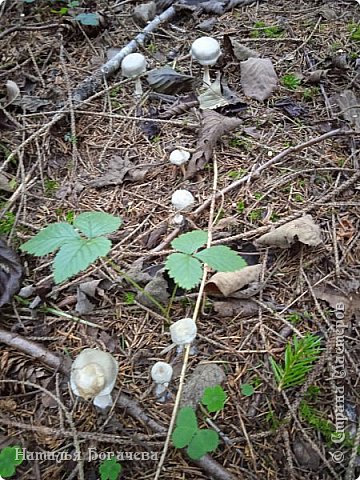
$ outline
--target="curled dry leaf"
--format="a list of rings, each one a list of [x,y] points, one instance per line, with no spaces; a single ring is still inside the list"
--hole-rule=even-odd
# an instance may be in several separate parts
[[[266,234],[262,235],[255,243],[260,246],[265,246],[283,248],[287,248],[297,241],[303,244],[311,246],[316,246],[322,243],[319,226],[315,224],[311,215],[305,215],[305,216],[287,223]]]
[[[187,91],[191,90],[193,85],[194,79],[192,76],[184,75],[177,72],[173,69],[168,66],[150,71],[147,76],[147,80],[152,89],[157,92],[165,94],[173,95],[181,93]]]
[[[2,306],[10,301],[12,297],[20,288],[23,269],[18,256],[10,247],[9,248],[3,240],[0,240],[0,306]]]
[[[109,185],[119,185],[126,181],[136,182],[137,181],[141,181],[146,177],[147,169],[142,167],[138,167],[131,162],[131,161],[127,159],[123,159],[118,156],[113,156],[110,161],[108,166],[107,171],[104,175],[99,178],[89,182],[89,186],[94,187],[101,187]]]
[[[235,118],[229,118],[211,110],[205,110],[202,115],[202,125],[200,130],[195,152],[189,162],[186,174],[186,179],[192,177],[197,171],[201,170],[212,157],[214,148],[219,138],[226,133],[238,127],[242,124],[242,120]]]
[[[244,62],[241,62],[241,83],[245,95],[251,98],[254,98],[259,101],[263,101],[269,97],[277,87],[278,83],[278,78],[270,59],[266,58],[250,58]]]
[[[343,311],[344,317],[349,319],[354,312],[356,315],[360,314],[360,293],[350,291],[346,294],[331,286],[324,286],[314,287],[314,293],[317,298],[325,301],[334,309]]]
[[[20,90],[18,86],[14,81],[10,80],[8,80],[6,84],[7,95],[6,98],[6,105],[9,105],[13,103],[20,95]]]
[[[333,99],[338,106],[341,114],[343,118],[347,121],[358,131],[360,130],[360,113],[359,102],[357,97],[353,91],[349,90],[345,90],[337,95]]]
[[[222,94],[222,88],[220,78],[221,74],[219,72],[216,79],[202,94],[198,96],[199,106],[200,104],[200,109],[204,110],[209,109],[215,109],[224,106],[228,105],[230,103]]]
[[[164,269],[160,269],[156,274],[145,287],[144,292],[138,292],[136,299],[138,302],[154,310],[158,310],[158,307],[150,300],[148,295],[150,295],[155,299],[162,305],[167,305],[169,300],[170,296],[168,292],[168,283],[164,276]]]
[[[250,294],[246,295],[245,292],[248,291],[253,295],[259,291],[258,284],[263,265],[258,264],[256,265],[248,266],[240,270],[233,272],[218,272],[211,277],[205,286],[205,291],[211,295],[222,295],[225,297],[234,296],[235,291],[237,298],[242,298],[237,295],[240,294],[244,298],[252,295]],[[245,286],[247,290],[243,290]],[[251,288],[255,286],[257,288]],[[241,290],[241,292],[237,291]]]

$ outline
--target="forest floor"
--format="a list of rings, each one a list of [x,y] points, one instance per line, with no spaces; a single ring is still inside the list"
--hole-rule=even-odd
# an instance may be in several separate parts
[[[201,67],[189,57],[190,46],[197,37],[209,35],[221,42],[222,56],[210,70],[212,81],[219,70],[236,99],[216,111],[225,117],[243,119],[236,129],[222,129],[224,117],[216,117],[214,126],[196,101],[202,82],[180,82],[184,91],[154,92],[143,76],[143,97],[134,97],[134,82],[123,78],[120,70],[103,82],[97,94],[79,104],[65,103],[81,84],[107,61],[108,55],[125,46],[143,29],[133,20],[135,1],[77,2],[35,0],[0,3],[0,109],[1,209],[0,234],[8,246],[18,253],[23,267],[22,290],[1,308],[0,343],[0,450],[17,444],[31,452],[63,454],[62,461],[29,458],[18,467],[14,479],[100,479],[99,467],[106,452],[149,453],[142,459],[121,458],[122,477],[133,480],[155,478],[174,406],[184,356],[169,347],[169,324],[194,313],[198,289],[174,291],[170,278],[157,273],[172,250],[171,241],[176,234],[198,229],[211,230],[214,243],[231,246],[251,264],[261,264],[261,275],[242,298],[205,294],[197,320],[198,335],[187,366],[185,383],[197,384],[196,366],[208,366],[228,396],[224,408],[214,415],[197,408],[199,426],[219,429],[220,446],[197,463],[170,443],[159,479],[355,480],[360,474],[360,325],[360,211],[359,154],[360,8],[357,1],[265,1],[212,13],[184,7],[153,31],[138,51],[146,56],[148,71],[168,65],[199,80],[202,76]],[[122,218],[122,228],[110,235],[112,252],[69,280],[55,285],[52,274],[52,255],[37,257],[19,251],[21,245],[49,224],[74,220],[79,213],[102,211]],[[52,363],[53,357],[73,359],[86,347],[109,351],[119,362],[119,373],[113,396],[117,401],[112,409],[104,413],[71,392],[68,381],[68,362]],[[279,389],[271,364],[271,358],[283,365],[286,347],[309,332],[320,337],[322,349],[308,375],[295,385]],[[277,87],[263,102],[246,96],[241,81],[238,43],[257,53],[258,57],[270,59],[278,76]],[[255,244],[261,235],[309,214],[322,239],[312,244],[297,237],[287,249]],[[216,138],[210,157],[186,176],[168,161],[171,151],[181,147],[193,154]],[[172,364],[174,372],[165,403],[156,400],[149,371],[158,359]],[[171,196],[176,189],[190,190],[196,202],[180,228],[174,226]],[[153,278],[160,279],[161,290],[150,291],[162,305],[160,309],[140,292]],[[73,17],[81,13],[96,13],[99,25],[83,25]],[[5,290],[6,266],[1,259],[0,287]],[[86,461],[76,460],[76,449],[80,448]],[[214,188],[220,193],[211,207]],[[65,114],[54,120],[65,104]]]

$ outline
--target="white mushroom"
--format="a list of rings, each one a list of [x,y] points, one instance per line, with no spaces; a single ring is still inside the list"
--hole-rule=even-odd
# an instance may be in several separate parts
[[[173,374],[173,370],[170,364],[163,362],[159,361],[152,366],[151,372],[151,376],[156,385],[155,393],[157,397],[161,396],[165,391],[168,386]]]
[[[111,393],[115,384],[118,372],[118,363],[111,354],[97,349],[88,348],[83,350],[76,358],[73,363],[71,368],[70,385],[74,394],[88,400],[93,398],[93,404],[103,409],[112,405]]]
[[[209,66],[215,65],[218,59],[221,54],[220,45],[218,41],[212,37],[208,37],[204,36],[199,38],[193,42],[191,49],[191,53],[192,57],[200,63],[204,68],[203,82],[209,85],[211,83],[210,81]]]
[[[179,320],[170,326],[170,332],[172,341],[175,345],[180,346],[186,345],[191,343],[195,338],[197,333],[197,329],[196,324],[192,318],[186,318]]]
[[[121,66],[123,76],[130,78],[135,78],[135,96],[141,96],[143,92],[140,78],[140,75],[146,71],[146,58],[142,54],[138,53],[133,53],[126,56],[123,60]]]
[[[185,219],[183,215],[179,213],[176,213],[173,218],[171,222],[174,225],[178,227],[180,227],[184,225],[185,221]]]
[[[190,153],[184,150],[180,149],[175,149],[177,150],[172,151],[169,158],[170,162],[171,163],[176,166],[180,167],[181,170],[185,178],[185,173],[186,175],[184,164],[188,161],[190,157]]]
[[[174,192],[171,198],[171,202],[174,208],[174,209],[179,211],[188,209],[195,201],[194,197],[193,196],[189,191],[184,189],[181,189]]]

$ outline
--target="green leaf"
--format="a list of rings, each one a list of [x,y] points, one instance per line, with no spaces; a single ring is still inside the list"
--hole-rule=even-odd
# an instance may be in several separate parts
[[[97,13],[79,13],[75,18],[75,20],[79,21],[82,25],[97,26],[99,25],[99,17]]]
[[[170,277],[172,277],[179,286],[186,289],[192,289],[200,283],[203,271],[201,263],[196,259],[189,255],[182,253],[174,253],[170,254],[166,261],[165,265],[165,269],[168,270]]]
[[[70,241],[81,238],[71,225],[64,223],[56,223],[48,225],[32,238],[19,247],[20,249],[25,252],[38,256],[46,255],[54,251]]]
[[[205,388],[205,390],[201,400],[201,403],[206,406],[209,412],[213,412],[220,411],[224,406],[226,399],[226,394],[221,386],[219,385],[213,387],[209,387]]]
[[[116,217],[110,214],[102,212],[85,212],[76,217],[74,221],[74,226],[80,230],[83,234],[90,238],[92,238],[111,233],[117,230],[120,226],[122,222],[121,217]]]
[[[112,458],[104,460],[100,465],[99,467],[99,471],[101,480],[116,480],[119,478],[122,468],[121,464],[117,462],[115,457],[112,457]]]
[[[103,237],[98,237],[91,239],[84,239],[80,238],[63,245],[55,257],[53,266],[54,270],[54,278],[56,283],[61,283],[61,282],[85,269],[99,257],[107,255],[111,247],[111,241]]]
[[[0,455],[0,474],[3,478],[7,478],[13,476],[16,471],[16,466],[20,465],[24,460],[22,452],[22,448],[18,445],[7,447],[1,450]]]
[[[187,449],[188,456],[195,460],[199,459],[207,453],[214,451],[218,447],[219,441],[219,436],[217,432],[213,430],[207,429],[201,429],[203,430],[198,430],[192,439]]]
[[[235,252],[226,246],[214,246],[209,248],[205,249],[194,255],[197,258],[208,265],[215,270],[223,272],[231,272],[239,270],[248,265],[245,260]]]
[[[206,244],[208,237],[208,233],[205,231],[199,230],[195,230],[181,235],[177,238],[171,242],[172,247],[177,250],[183,253],[191,254],[201,247]]]
[[[254,393],[254,387],[250,384],[242,384],[240,388],[241,389],[241,393],[245,396],[252,396]]]
[[[196,416],[194,410],[190,407],[182,407],[179,411],[176,421],[176,427],[172,434],[172,439],[173,443],[176,448],[183,448],[188,445],[193,437],[196,433],[198,429]]]

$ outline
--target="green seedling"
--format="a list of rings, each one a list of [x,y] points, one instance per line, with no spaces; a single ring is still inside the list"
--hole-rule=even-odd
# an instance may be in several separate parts
[[[184,407],[179,410],[176,422],[176,426],[172,434],[172,442],[176,448],[183,448],[187,447],[186,451],[191,459],[198,460],[206,454],[213,451],[218,447],[219,441],[219,436],[216,431],[209,429],[199,429],[198,426],[196,416],[194,410],[190,407]]]
[[[360,41],[360,24],[350,23],[348,26],[348,30],[350,33],[350,39],[353,41]]]
[[[96,260],[100,257],[106,256],[110,250],[111,246],[111,241],[104,236],[115,231],[120,227],[122,220],[118,217],[102,212],[84,212],[74,219],[73,225],[63,222],[50,224],[19,248],[23,251],[38,256],[43,256],[58,250],[53,263],[53,270],[55,283],[59,283],[86,269]]]
[[[247,264],[244,259],[235,252],[226,246],[215,246],[197,251],[207,243],[208,235],[207,231],[196,230],[181,235],[171,243],[172,247],[178,252],[170,254],[165,263],[165,268],[177,284],[179,286],[186,289],[191,289],[200,284],[203,271],[203,264],[207,264],[211,268],[217,271],[228,272],[239,270],[245,267]]]
[[[312,87],[308,88],[305,88],[302,95],[304,100],[306,101],[310,101],[314,99],[319,93],[319,88],[317,87]]]
[[[44,186],[45,192],[47,195],[51,195],[57,191],[59,189],[60,185],[56,180],[48,179],[44,179]]]
[[[10,233],[14,225],[16,217],[14,213],[9,211],[5,213],[3,217],[0,221],[0,235],[6,235]]]
[[[250,383],[245,383],[240,386],[240,388],[242,395],[247,396],[251,396],[254,394],[255,390],[253,386],[254,385],[248,384]]]
[[[123,300],[125,304],[129,305],[133,305],[136,297],[136,294],[133,292],[125,292],[123,296]]]
[[[292,74],[287,74],[289,75],[284,75],[281,80],[283,85],[290,90],[296,90],[299,86],[301,83],[301,79],[299,79],[296,75]]]
[[[251,31],[250,36],[254,38],[266,37],[267,38],[281,37],[283,35],[283,31],[284,31],[283,27],[277,26],[267,26],[265,22],[261,21],[259,21],[254,24],[254,30]]]
[[[121,464],[117,462],[115,457],[114,457],[107,459],[102,462],[99,467],[100,480],[118,480],[120,477],[121,472],[122,468]]]
[[[236,207],[237,212],[241,214],[241,212],[242,214],[245,208],[245,202],[242,200],[241,200],[237,202]]]
[[[221,386],[219,385],[213,387],[206,387],[204,393],[201,399],[201,403],[206,406],[207,410],[211,413],[219,411],[223,409],[226,401],[226,394]]]
[[[21,465],[24,460],[23,458],[21,446],[16,445],[15,446],[11,446],[3,448],[0,452],[0,478],[9,478],[15,475],[17,466]]]
[[[313,367],[314,362],[318,360],[321,352],[320,337],[307,333],[304,337],[299,339],[295,335],[293,338],[293,342],[288,344],[285,351],[285,357],[283,365],[277,362],[270,356],[270,363],[278,386],[278,390],[280,391],[303,384],[306,376]]]
[[[246,170],[241,168],[238,170],[229,171],[227,174],[229,177],[235,180],[242,178],[246,173]]]
[[[252,221],[256,221],[260,219],[262,214],[261,210],[259,209],[254,209],[248,214],[248,218]]]

